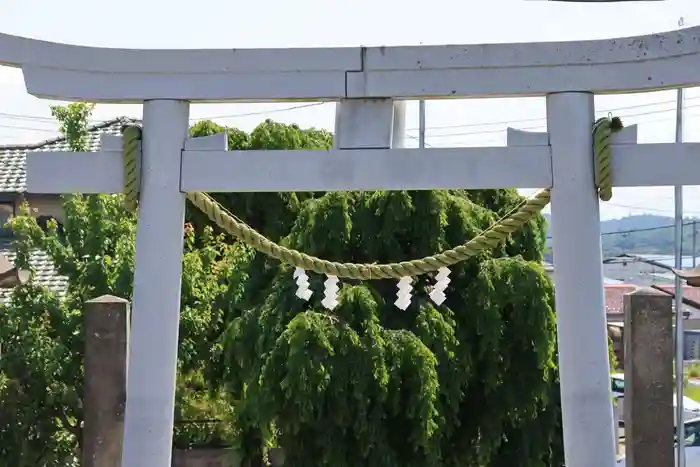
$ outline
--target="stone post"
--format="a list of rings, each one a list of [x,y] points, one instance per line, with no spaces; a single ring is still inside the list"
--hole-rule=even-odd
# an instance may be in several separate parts
[[[672,297],[650,288],[642,288],[624,296],[625,330],[624,334],[625,346],[625,411],[626,467],[674,467],[673,361],[674,351],[673,342]]]
[[[283,448],[279,447],[275,447],[268,450],[268,459],[270,463],[271,467],[284,467],[286,459],[285,453]]]
[[[105,295],[98,298],[88,301],[85,312],[85,376],[84,399],[84,444],[82,454],[82,467],[120,467],[122,457],[123,421],[126,390],[128,338],[129,334],[129,301],[113,296]]]

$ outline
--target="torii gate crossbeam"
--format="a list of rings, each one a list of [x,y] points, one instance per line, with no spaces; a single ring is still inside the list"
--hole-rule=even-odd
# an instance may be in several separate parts
[[[209,50],[131,50],[82,47],[44,42],[0,34],[0,64],[22,68],[29,94],[51,99],[144,104],[141,210],[137,236],[137,252],[123,466],[128,467],[170,467],[171,450],[184,206],[184,190],[245,191],[463,188],[553,186],[552,208],[557,274],[556,293],[566,467],[612,467],[615,462],[603,290],[598,202],[595,194],[591,132],[594,93],[641,92],[700,84],[700,27],[680,31],[622,39],[577,42],[319,49]],[[276,101],[339,101],[336,125],[336,148],[329,154],[312,151],[224,154],[223,142],[186,139],[189,102],[272,102]],[[403,100],[547,95],[547,141],[516,138],[509,148],[402,149]],[[121,155],[114,140],[97,155],[35,153],[28,156],[28,190],[32,192],[120,192]],[[622,138],[612,150],[615,186],[700,184],[700,147],[696,144],[635,145]]]

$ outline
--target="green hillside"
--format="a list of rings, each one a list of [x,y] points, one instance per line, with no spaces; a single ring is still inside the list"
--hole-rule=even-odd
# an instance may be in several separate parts
[[[674,254],[674,218],[665,216],[644,214],[631,216],[601,222],[603,249],[604,256],[614,256],[623,253]],[[700,236],[697,232],[700,228],[700,218],[686,218],[684,222],[683,237],[683,255],[693,255],[693,234],[695,230],[695,255],[700,249]],[[547,236],[551,240],[552,234],[550,225]],[[548,221],[550,216],[546,214]]]

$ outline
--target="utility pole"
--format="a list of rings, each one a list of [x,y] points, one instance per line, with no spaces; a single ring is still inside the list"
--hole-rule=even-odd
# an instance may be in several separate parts
[[[686,467],[685,449],[684,442],[685,436],[683,393],[684,395],[684,348],[683,289],[681,279],[677,274],[674,281],[675,297],[675,362],[676,402],[677,437],[679,441],[676,445],[676,466],[681,467]],[[683,186],[675,185],[674,190],[675,218],[675,260],[676,270],[683,269],[682,258],[683,224]],[[682,143],[684,138],[683,132],[684,128],[684,89],[680,87],[677,91],[675,142]],[[695,223],[693,229],[693,264],[695,264]],[[686,20],[682,16],[678,22],[678,28],[683,28]]]
[[[425,148],[426,146],[425,142],[426,136],[425,134],[426,130],[426,103],[424,100],[420,100],[419,103],[419,148]]]
[[[681,278],[676,275],[674,283],[675,295],[675,324],[676,330],[675,366],[676,396],[677,400],[676,409],[678,439],[681,440],[676,446],[677,467],[685,467],[685,447],[683,441],[685,436],[683,396],[684,390],[684,356],[683,349],[684,345],[683,298],[683,290]],[[674,190],[675,218],[675,268],[680,271],[683,267],[682,261],[683,219],[683,185],[675,185]],[[676,143],[683,143],[684,105],[684,89],[680,88],[677,92],[676,121],[676,132],[675,139]],[[679,26],[683,24],[679,21]]]
[[[692,267],[695,268],[696,266],[696,248],[697,226],[697,222],[695,219],[692,224],[693,231],[692,232]]]

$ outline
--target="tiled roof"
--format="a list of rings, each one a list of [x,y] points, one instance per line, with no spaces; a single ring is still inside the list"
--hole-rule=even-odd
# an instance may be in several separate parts
[[[605,307],[607,313],[623,313],[623,307],[624,295],[635,291],[638,287],[631,284],[616,284],[614,285],[605,285]],[[688,286],[683,286],[683,297],[699,302],[700,302],[700,288],[696,288]],[[665,290],[672,292],[674,291],[674,285],[658,285]]]
[[[21,193],[26,192],[26,152],[31,151],[65,151],[69,150],[66,139],[62,137],[53,139],[34,144],[0,146],[0,192]],[[100,147],[100,134],[119,134],[123,125],[133,121],[125,117],[121,117],[89,127],[88,151],[98,151]]]
[[[67,285],[67,278],[59,275],[55,269],[51,260],[47,254],[40,250],[36,250],[31,253],[30,260],[36,274],[34,282],[56,292],[60,295],[64,295]],[[0,239],[0,254],[4,254],[13,265],[17,255],[11,245],[12,239]],[[11,289],[0,289],[0,302],[10,294]]]

